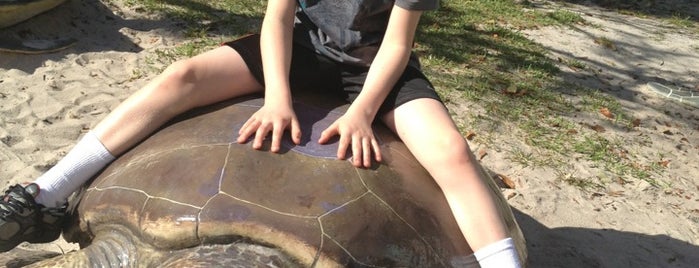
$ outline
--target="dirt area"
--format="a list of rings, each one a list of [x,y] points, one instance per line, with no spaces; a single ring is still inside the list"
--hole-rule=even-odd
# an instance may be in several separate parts
[[[528,240],[532,267],[693,267],[699,260],[699,104],[693,106],[671,100],[650,90],[647,83],[655,82],[688,92],[699,93],[699,41],[698,30],[674,25],[668,21],[672,16],[670,5],[692,15],[688,20],[697,25],[699,16],[699,6],[693,1],[653,1],[653,6],[642,6],[640,1],[627,1],[626,9],[640,13],[636,15],[623,15],[621,1],[531,1],[534,9],[549,10],[560,8],[580,14],[587,23],[569,27],[550,27],[524,31],[526,36],[548,48],[550,57],[560,63],[562,79],[573,85],[583,85],[614,97],[640,124],[631,131],[612,127],[601,114],[598,118],[570,118],[573,122],[604,125],[609,138],[623,140],[630,152],[638,158],[667,164],[659,178],[663,186],[655,187],[642,180],[637,180],[627,184],[609,184],[603,192],[584,192],[571,189],[575,187],[554,182],[549,179],[558,176],[545,169],[519,167],[504,163],[505,157],[493,153],[495,157],[483,159],[484,164],[494,170],[518,178],[519,187],[510,202],[517,212],[520,223]],[[569,175],[603,176],[604,172],[592,163],[570,159],[576,168]],[[563,63],[574,61],[585,68],[576,68]],[[575,101],[582,101],[575,96],[568,96]],[[609,44],[601,44],[599,40],[607,40]]]
[[[631,130],[615,128],[603,115],[596,117],[582,116],[569,119],[580,124],[598,124],[606,127],[605,135],[626,144],[630,155],[644,161],[662,163],[664,168],[657,179],[662,184],[655,186],[643,180],[607,184],[603,191],[583,191],[578,187],[557,181],[561,174],[545,168],[522,166],[512,162],[505,151],[490,150],[481,162],[491,171],[506,175],[515,181],[516,188],[505,192],[527,239],[531,267],[695,267],[699,261],[699,107],[676,102],[651,91],[646,84],[654,82],[686,90],[699,90],[699,35],[697,30],[674,25],[669,21],[673,14],[669,8],[648,8],[660,4],[681,6],[693,16],[688,19],[696,25],[699,21],[699,6],[693,1],[647,1],[531,1],[532,9],[553,10],[559,7],[580,14],[587,23],[568,27],[549,27],[523,31],[526,36],[548,48],[552,59],[560,63],[561,78],[573,85],[585,85],[617,99],[628,113],[638,120],[638,125]],[[45,16],[38,17],[34,25],[54,25],[53,29],[37,27],[30,33],[46,37],[68,35],[80,38],[78,44],[62,52],[43,55],[0,54],[0,169],[3,176],[1,186],[32,180],[63,156],[72,146],[77,138],[102,118],[118,103],[151,79],[154,75],[143,71],[154,63],[148,59],[157,49],[172,47],[184,40],[177,25],[167,20],[152,20],[115,1],[71,1]],[[569,176],[605,176],[603,169],[591,162],[571,158]],[[58,252],[71,250],[77,246],[58,242],[41,246],[21,245],[23,249],[40,248]],[[651,14],[642,16],[625,14],[609,7],[620,2],[629,3],[631,9]],[[502,132],[497,139],[515,146],[527,147],[517,137]],[[584,101],[578,96],[564,92],[573,101]],[[482,145],[474,144],[474,150],[482,149]]]

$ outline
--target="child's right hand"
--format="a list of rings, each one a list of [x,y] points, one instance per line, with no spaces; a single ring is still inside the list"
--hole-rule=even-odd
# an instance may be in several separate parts
[[[290,127],[292,140],[295,144],[299,144],[301,140],[301,132],[299,122],[291,105],[269,105],[265,104],[246,121],[239,131],[238,143],[245,143],[251,135],[254,135],[254,140],[252,146],[255,149],[260,149],[264,140],[269,132],[272,131],[272,144],[270,150],[277,153],[280,149],[282,136],[285,130]]]

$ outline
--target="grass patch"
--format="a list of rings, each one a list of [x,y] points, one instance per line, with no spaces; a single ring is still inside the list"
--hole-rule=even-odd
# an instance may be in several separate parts
[[[695,27],[694,22],[692,21],[690,16],[684,16],[680,14],[676,13],[671,16],[667,21],[671,24],[682,28],[691,28]]]
[[[452,114],[464,133],[472,130],[478,133],[476,141],[510,152],[509,159],[526,167],[543,167],[555,169],[561,174],[559,181],[584,189],[604,187],[608,180],[601,180],[602,174],[587,178],[566,175],[564,163],[568,163],[569,159],[582,159],[593,164],[593,168],[626,180],[641,179],[655,183],[654,176],[660,171],[623,154],[625,144],[590,129],[572,119],[579,116],[608,120],[597,115],[600,108],[607,108],[616,116],[609,123],[627,130],[632,120],[615,99],[595,89],[572,87],[560,79],[557,62],[548,58],[546,49],[523,36],[519,30],[553,25],[568,26],[586,23],[578,14],[564,10],[541,12],[527,9],[527,4],[517,4],[512,0],[463,0],[459,1],[442,1],[440,10],[424,13],[416,40],[415,51],[421,57],[425,71],[448,104],[476,106],[481,109]],[[230,37],[258,31],[266,2],[247,0],[202,1],[198,0],[182,1],[126,0],[129,4],[143,8],[143,12],[178,19],[186,31],[187,41],[175,48],[156,52],[151,60],[164,64],[197,54]],[[495,138],[494,134],[505,129],[511,132],[508,137],[518,137],[528,148],[513,147]],[[586,69],[585,64],[574,59],[567,59],[560,62],[573,68]],[[599,38],[600,45],[614,47],[609,39]],[[578,96],[578,101],[572,101],[569,95]]]
[[[621,14],[643,18],[654,18],[662,20],[677,27],[690,29],[695,33],[699,33],[699,26],[696,25],[699,18],[696,14],[692,14],[690,10],[697,1],[686,1],[685,3],[669,1],[649,0],[552,0],[563,4],[570,3],[597,6],[613,10]]]
[[[595,89],[572,86],[558,78],[559,70],[540,45],[532,42],[517,32],[522,29],[554,25],[563,26],[585,23],[576,13],[561,10],[550,12],[522,11],[527,6],[519,6],[510,1],[452,1],[443,3],[439,11],[426,13],[418,37],[417,52],[421,54],[426,70],[438,88],[448,101],[456,104],[466,102],[477,104],[484,110],[476,114],[463,113],[455,115],[470,128],[462,131],[475,131],[481,133],[477,138],[478,142],[486,143],[491,147],[497,147],[504,142],[491,137],[487,133],[503,131],[502,124],[513,125],[507,130],[515,132],[525,144],[536,149],[532,151],[519,148],[503,148],[510,153],[509,159],[526,167],[543,167],[562,170],[569,159],[579,158],[591,163],[593,167],[605,173],[593,178],[568,177],[559,181],[583,188],[596,188],[613,180],[600,177],[620,177],[624,180],[641,179],[657,185],[654,176],[660,170],[647,168],[650,164],[636,164],[640,160],[619,153],[626,144],[613,140],[613,136],[595,131],[571,120],[577,116],[598,116],[600,108],[607,108],[614,116],[609,123],[623,130],[631,130],[633,120],[628,111],[624,111],[616,99]],[[559,59],[561,63],[577,69],[586,69],[585,64],[574,59]],[[608,38],[598,38],[598,43],[610,49],[617,48]],[[581,100],[574,102],[563,93],[577,95]],[[504,22],[496,18],[508,18]],[[608,120],[602,117],[596,117],[600,120]]]
[[[189,40],[172,49],[159,50],[151,61],[168,64],[176,60],[190,57],[210,49],[223,42],[248,33],[258,32],[266,5],[266,1],[249,0],[206,1],[202,0],[123,0],[126,5],[142,13],[157,17],[174,20],[182,30],[183,36]]]
[[[584,24],[585,22],[583,18],[579,15],[576,13],[565,10],[557,9],[559,10],[554,10],[554,11],[547,14],[548,17],[553,20],[561,24],[567,25],[578,24]]]
[[[613,50],[616,51],[617,49],[617,48],[614,42],[611,40],[605,37],[595,37],[593,42],[607,49]]]
[[[558,60],[572,69],[574,69],[583,70],[587,68],[587,65],[583,62],[579,60],[575,59],[565,58],[567,59],[560,59]]]
[[[568,173],[560,171],[557,171],[556,174],[557,178],[556,179],[563,182],[576,187],[582,191],[587,193],[599,191],[603,191],[606,188],[603,183],[598,182],[593,178],[589,178],[579,177],[573,174]]]

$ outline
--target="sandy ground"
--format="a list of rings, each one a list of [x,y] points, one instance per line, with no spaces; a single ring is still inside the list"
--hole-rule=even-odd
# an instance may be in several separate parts
[[[548,48],[553,59],[573,59],[583,62],[587,68],[580,70],[562,66],[562,77],[569,82],[599,89],[602,93],[614,96],[633,117],[639,119],[640,125],[631,131],[606,128],[610,138],[619,139],[628,145],[626,149],[640,160],[659,162],[669,161],[669,165],[656,177],[666,186],[652,187],[640,179],[624,185],[611,183],[603,193],[585,193],[573,191],[568,187],[545,180],[548,174],[542,170],[510,170],[521,179],[521,196],[510,200],[511,204],[523,214],[520,220],[531,249],[532,267],[697,267],[699,257],[699,106],[684,105],[661,97],[648,89],[647,83],[656,82],[687,90],[699,90],[699,45],[697,33],[655,20],[627,16],[592,6],[568,5],[566,9],[580,14],[590,25],[570,28],[546,28],[524,32],[527,36]],[[587,163],[579,162],[572,174],[593,174],[600,170]],[[598,118],[573,118],[574,122],[604,125],[606,120],[600,115]],[[687,4],[693,1],[665,1],[684,5],[694,13],[694,19],[699,18],[699,6]],[[614,45],[611,50],[594,42],[601,37],[611,40]],[[552,8],[544,1],[535,1],[542,10]],[[497,170],[496,159],[490,159],[486,164]]]
[[[616,97],[641,123],[630,132],[607,127],[609,134],[628,143],[633,154],[648,161],[670,161],[660,176],[665,185],[657,188],[637,179],[625,184],[610,184],[604,191],[586,192],[556,180],[557,174],[544,168],[523,167],[509,161],[506,151],[492,150],[481,160],[489,170],[514,178],[517,188],[506,192],[528,242],[531,267],[696,267],[699,260],[699,109],[667,100],[647,90],[646,83],[655,82],[692,89],[699,87],[699,45],[696,33],[653,20],[623,15],[593,6],[571,5],[567,9],[579,13],[591,24],[567,28],[554,27],[525,31],[527,36],[549,48],[553,59],[575,59],[590,67],[582,70],[562,66],[562,78],[572,83],[584,84]],[[58,161],[72,146],[77,138],[88,130],[117,104],[152,78],[154,72],[146,70],[152,63],[149,59],[156,49],[171,47],[183,41],[176,23],[166,20],[143,17],[131,9],[104,1],[70,1],[69,3],[9,30],[31,37],[71,36],[80,40],[75,46],[57,53],[38,55],[0,54],[0,161],[1,187],[34,179]],[[588,176],[604,172],[592,163],[571,159],[571,175]],[[58,242],[37,247],[60,252],[74,249],[75,245]],[[615,50],[605,49],[593,41],[601,35],[615,43]],[[605,124],[604,117],[571,119],[582,124]],[[527,146],[503,132],[498,138],[516,146]],[[541,10],[553,8],[547,1],[534,1]],[[55,27],[36,29],[37,25],[51,25]],[[23,245],[20,247],[31,249],[38,246]],[[484,146],[474,143],[475,150]]]

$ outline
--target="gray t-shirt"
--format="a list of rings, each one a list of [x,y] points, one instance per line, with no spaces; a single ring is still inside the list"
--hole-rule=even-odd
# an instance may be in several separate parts
[[[339,62],[363,66],[369,66],[376,53],[384,35],[387,25],[391,10],[394,4],[403,8],[411,10],[433,10],[438,8],[440,0],[298,0],[299,8],[296,15],[296,21],[294,41],[313,49],[317,52]]]

